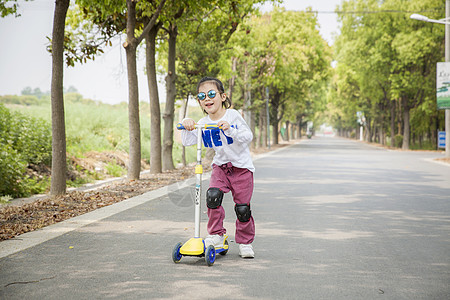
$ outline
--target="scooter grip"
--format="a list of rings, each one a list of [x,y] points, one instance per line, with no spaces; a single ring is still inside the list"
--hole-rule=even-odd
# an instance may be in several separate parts
[[[219,126],[215,123],[210,123],[212,124],[207,124],[203,125],[205,126],[205,129],[212,129],[221,128],[221,126]]]
[[[178,123],[176,126],[177,129],[180,130],[185,130],[185,127],[181,124],[183,123]]]

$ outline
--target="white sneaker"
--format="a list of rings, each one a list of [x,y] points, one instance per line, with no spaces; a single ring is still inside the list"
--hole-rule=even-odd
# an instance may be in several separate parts
[[[212,245],[216,248],[220,248],[223,247],[224,240],[224,236],[218,235],[209,235],[204,239],[205,247],[206,248],[208,248],[208,246]]]
[[[240,244],[239,247],[239,255],[243,258],[254,258],[254,253],[253,248],[251,244]]]

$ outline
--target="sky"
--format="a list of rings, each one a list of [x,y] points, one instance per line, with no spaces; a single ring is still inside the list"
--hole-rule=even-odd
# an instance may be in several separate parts
[[[50,91],[51,83],[51,55],[45,50],[48,43],[47,36],[51,38],[55,0],[36,0],[29,2],[19,0],[19,9],[20,17],[8,16],[0,19],[0,39],[2,43],[0,50],[0,95],[20,95],[24,87],[39,88],[42,92]],[[122,46],[124,38],[113,40],[113,46],[104,49],[105,53],[100,56],[96,57],[95,61],[89,61],[85,64],[77,64],[73,67],[66,67],[64,71],[64,88],[75,87],[83,97],[111,104],[116,104],[128,101],[128,95],[125,51]],[[280,5],[288,10],[300,11],[310,6],[315,11],[319,11],[318,18],[320,26],[320,33],[330,45],[333,41],[333,35],[339,31],[336,13],[330,13],[344,0],[286,0]],[[145,59],[143,52],[138,59],[139,100],[149,102],[148,89],[144,71]],[[160,82],[159,87],[160,101],[165,101],[166,96],[164,82]],[[265,5],[261,8],[264,12],[272,9],[271,5]]]

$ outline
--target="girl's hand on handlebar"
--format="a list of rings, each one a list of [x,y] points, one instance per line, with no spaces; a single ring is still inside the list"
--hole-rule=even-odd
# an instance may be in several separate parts
[[[191,131],[195,129],[195,121],[192,119],[186,119],[184,120],[183,120],[182,124],[185,129],[189,131]]]
[[[230,128],[230,124],[226,121],[222,120],[217,123],[217,124],[221,129],[225,131],[229,129]]]

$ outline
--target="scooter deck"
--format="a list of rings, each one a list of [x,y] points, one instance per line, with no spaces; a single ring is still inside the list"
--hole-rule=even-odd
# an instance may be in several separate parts
[[[190,238],[180,249],[180,253],[181,255],[192,256],[199,256],[203,254],[204,254],[205,250],[204,246],[204,242],[202,238]]]
[[[179,251],[180,254],[184,256],[203,256],[205,252],[206,249],[204,244],[204,240],[201,238],[192,238],[187,241],[187,242],[183,244]],[[224,243],[221,247],[216,247],[215,250],[216,253],[221,253],[226,251],[230,248],[229,247],[227,239],[229,237],[225,234]]]

